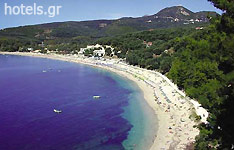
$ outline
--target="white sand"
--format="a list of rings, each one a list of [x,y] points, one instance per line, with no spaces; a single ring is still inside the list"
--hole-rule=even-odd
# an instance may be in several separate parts
[[[194,112],[202,116],[202,121],[206,123],[206,120],[208,116],[208,112],[203,108],[202,108],[198,102],[191,100],[171,82],[168,78],[157,72],[148,70],[133,66],[128,65],[124,63],[117,59],[107,60],[106,61],[96,60],[89,58],[83,58],[71,55],[66,55],[48,54],[46,55],[42,54],[28,53],[12,52],[10,53],[0,53],[1,54],[8,54],[40,57],[54,59],[79,63],[90,65],[103,68],[112,71],[121,75],[137,83],[137,84],[144,93],[144,97],[148,104],[152,107],[156,114],[158,119],[158,124],[154,126],[158,128],[156,135],[153,145],[151,146],[151,150],[157,150],[176,149],[180,150],[185,148],[187,144],[191,143],[195,141],[195,136],[199,135],[199,130],[193,127],[196,123],[190,119],[190,115]]]

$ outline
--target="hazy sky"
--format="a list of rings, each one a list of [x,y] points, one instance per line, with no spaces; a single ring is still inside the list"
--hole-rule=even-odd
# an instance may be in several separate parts
[[[206,0],[0,0],[0,29],[8,27],[12,27],[26,25],[46,23],[52,22],[73,21],[91,20],[100,19],[113,19],[130,16],[133,17],[156,14],[160,10],[166,7],[176,6],[181,5],[195,12],[200,11],[215,11],[221,14],[221,11],[215,8],[211,3]],[[18,15],[9,15],[10,10],[8,7],[8,15],[5,15],[5,5],[10,6],[12,11],[14,6],[21,6],[21,4],[24,6],[30,6],[34,7],[34,2],[38,6],[43,6],[45,11],[47,11],[49,6],[63,6],[58,10],[60,10],[60,14],[53,17],[48,17],[48,15],[24,15],[20,14]],[[15,12],[18,13],[19,9],[15,7]],[[51,8],[50,12],[53,12],[53,8]],[[24,13],[26,8],[23,8]]]

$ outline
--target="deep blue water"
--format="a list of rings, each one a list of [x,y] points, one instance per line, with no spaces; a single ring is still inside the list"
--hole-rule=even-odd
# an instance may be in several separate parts
[[[39,58],[5,55],[0,55],[0,150],[84,150],[88,149],[103,150],[121,150],[129,146],[131,150],[131,143],[126,142],[130,135],[129,134],[134,128],[134,124],[131,120],[123,116],[129,116],[125,113],[134,114],[131,107],[129,107],[130,97],[134,97],[134,93],[139,95],[139,89],[134,88],[133,84],[113,73],[79,64]],[[138,136],[143,135],[145,130],[144,126],[145,112],[140,109],[140,102],[131,102],[139,107],[136,113],[143,115],[138,123],[142,123],[142,127],[138,128]],[[60,114],[54,114],[53,109],[58,109],[64,111]],[[100,99],[96,100],[92,99],[94,95],[101,95]],[[135,140],[139,143],[143,136]]]

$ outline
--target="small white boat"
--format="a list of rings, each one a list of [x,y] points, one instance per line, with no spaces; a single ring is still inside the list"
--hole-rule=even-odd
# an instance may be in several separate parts
[[[98,99],[102,96],[93,96],[94,99]]]
[[[42,72],[44,73],[48,71],[44,70]]]
[[[62,110],[58,110],[54,109],[54,112],[57,113],[62,113]]]

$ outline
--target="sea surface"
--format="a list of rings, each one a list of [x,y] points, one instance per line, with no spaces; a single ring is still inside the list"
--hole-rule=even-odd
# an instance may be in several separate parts
[[[145,150],[150,148],[156,132],[155,128],[157,121],[153,111],[143,99],[143,95],[135,83],[116,74],[105,70],[92,67],[85,65],[49,59],[9,55],[0,55],[0,150],[123,150]],[[55,109],[62,110],[62,113],[58,114],[53,111]],[[96,95],[102,96],[99,99],[92,99]]]

